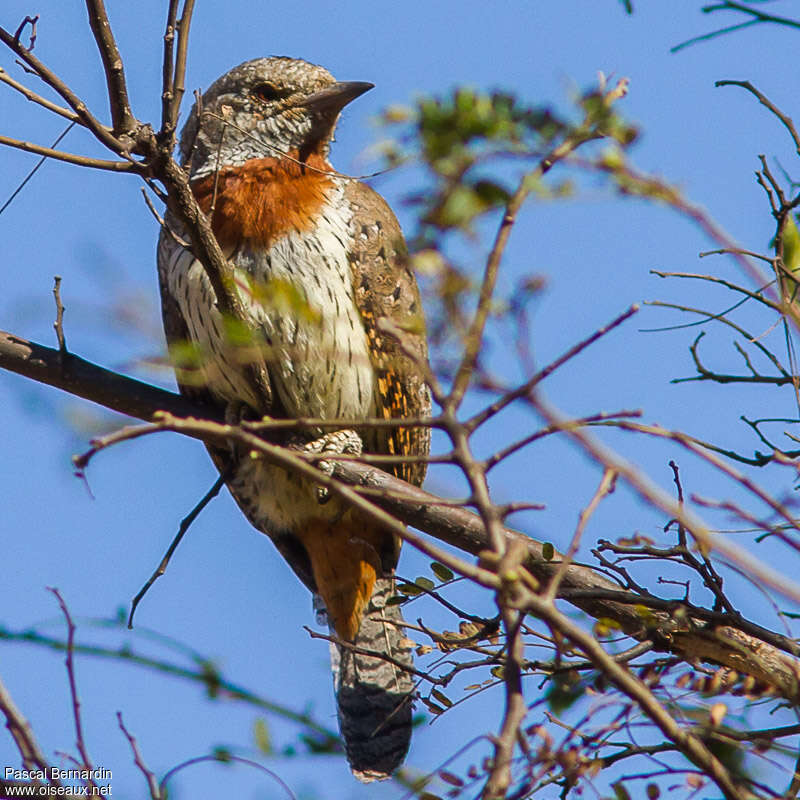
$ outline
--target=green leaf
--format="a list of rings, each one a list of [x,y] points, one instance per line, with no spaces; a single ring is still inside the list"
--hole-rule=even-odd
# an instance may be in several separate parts
[[[231,753],[229,749],[222,746],[218,746],[213,749],[212,754],[215,759],[220,762],[225,763],[231,763]]]
[[[406,597],[399,595],[393,595],[386,600],[386,605],[392,606],[395,605],[400,605],[406,602]]]
[[[783,261],[784,265],[788,271],[793,272],[800,268],[800,233],[798,230],[796,222],[793,216],[789,215],[786,220],[782,233],[783,255]]]
[[[256,747],[263,753],[267,755],[271,755],[273,751],[271,739],[267,725],[263,718],[256,718],[254,725],[254,736]]]
[[[549,542],[544,542],[542,546],[542,556],[546,561],[550,561],[554,558],[555,550],[553,544]]]
[[[429,578],[425,577],[418,577],[414,580],[416,585],[424,590],[432,590],[435,588],[435,584]]]
[[[430,566],[433,573],[443,582],[448,582],[454,579],[455,575],[448,567],[438,562],[434,561]]]
[[[784,225],[781,236],[783,266],[787,272],[797,275],[800,270],[800,236],[794,216],[789,215]],[[800,296],[800,291],[798,287],[798,282],[788,275],[782,273],[780,283],[784,301],[790,303],[796,302]]]
[[[744,768],[744,752],[738,743],[723,741],[712,738],[707,741],[706,744],[709,750],[723,765],[734,777],[746,777],[747,773]]]
[[[616,783],[612,785],[617,800],[631,800],[631,797],[628,791],[622,783]]]
[[[422,590],[417,585],[410,583],[404,583],[406,582],[397,585],[397,591],[405,595],[414,596],[422,594]]]
[[[220,674],[216,666],[210,661],[202,659],[198,661],[198,665],[202,674],[208,695],[212,699],[217,697],[220,688],[221,678]]]
[[[560,714],[568,709],[578,700],[582,697],[585,691],[585,685],[579,678],[571,677],[568,673],[552,679],[550,687],[545,696],[546,701],[550,709],[556,714]]]
[[[338,738],[321,735],[300,734],[298,738],[305,744],[309,752],[313,754],[333,753],[337,751],[339,747],[339,742]]]

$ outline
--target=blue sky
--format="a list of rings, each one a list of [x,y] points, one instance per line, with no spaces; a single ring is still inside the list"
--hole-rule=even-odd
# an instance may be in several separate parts
[[[620,110],[643,131],[632,153],[637,164],[676,183],[748,249],[764,250],[773,232],[763,193],[753,179],[759,153],[775,156],[793,173],[791,144],[778,123],[741,90],[713,88],[718,78],[750,79],[791,115],[797,86],[789,56],[796,51],[796,34],[775,27],[748,31],[671,54],[669,47],[712,26],[693,4],[639,2],[632,18],[614,0],[550,3],[405,2],[251,3],[197,3],[186,86],[204,87],[229,68],[251,57],[273,54],[299,56],[326,66],[340,79],[372,81],[377,87],[346,109],[332,159],[340,170],[361,173],[376,168],[363,154],[384,134],[372,122],[382,108],[460,84],[509,89],[527,101],[566,108],[573,92],[594,82],[598,71],[632,80]],[[88,470],[92,496],[72,472],[69,456],[85,447],[95,409],[4,372],[0,376],[2,479],[0,625],[61,633],[56,604],[44,587],[58,586],[78,620],[110,616],[127,603],[156,565],[180,520],[214,481],[214,471],[200,444],[168,433],[115,448],[101,455]],[[140,362],[160,353],[155,247],[157,225],[142,201],[138,180],[48,163],[0,218],[4,273],[0,328],[52,344],[52,275],[63,275],[67,343],[73,352],[111,368],[142,375]],[[138,624],[179,640],[213,659],[230,679],[335,727],[326,645],[309,639],[302,626],[313,624],[310,599],[264,537],[256,535],[226,495],[205,511],[138,613]],[[535,358],[544,363],[636,301],[658,299],[723,308],[729,299],[704,287],[659,281],[648,270],[708,271],[739,278],[734,264],[697,262],[697,253],[713,246],[694,226],[667,209],[614,197],[599,180],[590,180],[576,198],[556,203],[532,202],[522,215],[506,257],[505,287],[525,272],[545,275],[548,289],[535,302],[532,324]],[[645,335],[638,330],[687,320],[646,307],[635,321],[584,354],[547,382],[547,396],[568,413],[643,407],[646,419],[748,451],[758,446],[737,416],[796,416],[791,394],[768,388],[725,388],[668,382],[692,372],[687,347],[697,330]],[[120,709],[155,773],[220,744],[251,748],[255,710],[233,703],[207,703],[197,686],[120,664],[80,658],[78,676],[90,754],[114,773],[114,797],[143,797],[143,788],[113,714]],[[563,442],[549,441],[492,475],[494,496],[546,502],[547,510],[514,520],[531,534],[565,547],[578,515],[596,487],[599,471]],[[27,645],[0,646],[0,673],[48,753],[74,748],[62,657]],[[102,72],[80,5],[41,0],[37,53],[105,120]],[[125,61],[134,111],[142,119],[158,118],[163,2],[107,3]],[[408,764],[422,772],[438,767],[466,737],[497,729],[502,695],[489,693],[416,731]],[[397,798],[403,793],[394,785],[365,789],[353,782],[342,758],[302,757],[266,761],[300,796]],[[255,771],[203,764],[176,779],[174,797],[280,797],[277,787]],[[586,542],[642,531],[655,536],[665,520],[620,489],[593,520]],[[50,144],[63,124],[0,86],[0,127],[5,135]],[[638,439],[604,437],[668,489],[670,448]],[[403,200],[420,176],[407,172],[374,180],[409,231],[414,223]],[[35,164],[36,157],[0,148],[0,203]],[[111,633],[82,625],[79,639],[166,655],[167,650],[135,633]],[[680,455],[688,487],[714,497],[737,496],[699,463]],[[517,411],[477,444],[487,448],[534,427],[533,416]],[[0,12],[0,24],[12,31],[32,7],[18,0],[7,0]],[[730,367],[736,364],[728,336],[709,330],[710,352]],[[278,747],[294,742],[297,727],[269,715],[265,720]],[[769,607],[732,577],[731,586],[744,588],[743,606],[770,627]],[[447,494],[459,492],[458,478],[446,470],[431,473],[428,487]],[[88,136],[73,130],[63,144],[75,152],[101,154]],[[400,571],[412,576],[425,570],[425,560],[406,549]],[[497,370],[514,376],[513,357],[497,346]],[[11,741],[0,736],[0,763],[17,763]],[[468,602],[489,614],[491,597],[467,593]],[[478,269],[489,242],[475,243],[469,266]],[[5,54],[0,63],[16,77],[30,82]],[[776,488],[788,477],[770,472],[758,477]],[[764,340],[780,351],[780,330]],[[789,13],[791,4],[777,1],[775,11]]]

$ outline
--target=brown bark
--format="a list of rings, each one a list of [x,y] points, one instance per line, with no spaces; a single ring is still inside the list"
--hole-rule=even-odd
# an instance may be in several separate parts
[[[800,661],[794,656],[798,649],[793,640],[740,618],[627,591],[589,567],[570,564],[561,579],[557,597],[637,639],[652,641],[654,649],[669,651],[692,663],[702,659],[752,676],[791,702],[800,702]],[[209,410],[180,396],[110,371],[74,355],[33,343],[9,333],[0,332],[0,367],[83,398],[117,412],[148,421],[160,410],[174,415],[220,421]],[[442,499],[371,466],[353,461],[336,461],[335,476],[346,483],[370,490],[371,501],[403,522],[473,556],[490,549],[490,541],[481,518],[469,510],[443,503]],[[508,527],[503,529],[505,537],[523,543],[527,554],[523,565],[538,584],[546,585],[558,571],[560,553],[548,561],[543,554],[544,544]]]

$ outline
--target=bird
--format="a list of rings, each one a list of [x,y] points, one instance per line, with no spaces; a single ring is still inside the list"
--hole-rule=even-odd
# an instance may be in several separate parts
[[[329,425],[273,436],[272,442],[318,454],[376,454],[409,458],[389,468],[395,475],[418,486],[424,480],[430,428],[413,424],[353,426],[360,420],[412,420],[430,415],[425,326],[420,294],[399,223],[385,200],[366,183],[335,171],[328,158],[341,109],[374,86],[369,82],[338,82],[327,69],[300,59],[274,56],[247,61],[223,74],[196,102],[180,135],[180,155],[194,194],[231,268],[243,318],[232,320],[223,313],[206,270],[194,253],[180,216],[168,206],[160,231],[157,255],[164,329],[181,392],[233,420],[314,418]],[[386,779],[403,763],[410,743],[414,689],[411,642],[405,635],[394,577],[400,549],[400,538],[316,483],[236,447],[207,447],[233,498],[253,526],[269,538],[324,611],[331,630],[331,661],[340,727],[351,771],[362,782]]]

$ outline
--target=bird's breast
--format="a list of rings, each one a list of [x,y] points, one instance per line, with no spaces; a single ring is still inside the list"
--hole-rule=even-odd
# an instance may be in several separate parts
[[[250,352],[255,341],[268,365],[271,382],[287,416],[361,419],[374,414],[375,376],[363,322],[356,304],[350,260],[352,245],[352,212],[345,200],[342,180],[315,173],[308,186],[295,171],[286,180],[293,187],[275,187],[276,160],[264,158],[247,170],[220,171],[215,190],[208,188],[213,175],[194,187],[201,205],[212,217],[216,235],[235,270],[236,284],[246,310]],[[194,260],[176,259],[170,280],[192,337],[209,359],[205,370],[211,391],[225,401],[253,402],[239,390],[248,383],[243,377],[248,350],[230,340],[230,328],[220,316],[213,291],[202,266]]]
[[[291,232],[313,231],[320,213],[336,184],[331,165],[320,155],[312,154],[301,164],[298,159],[299,153],[295,151],[287,154],[285,158],[270,157],[250,160],[237,167],[223,167],[192,184],[192,189],[204,213],[210,218],[213,230],[222,247],[235,247],[246,241],[250,246],[267,249],[277,240]]]

